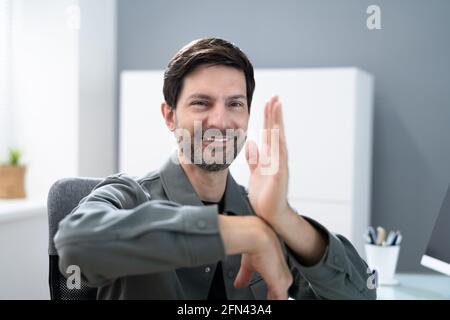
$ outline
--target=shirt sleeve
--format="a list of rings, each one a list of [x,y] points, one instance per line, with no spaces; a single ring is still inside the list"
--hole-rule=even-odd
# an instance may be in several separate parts
[[[368,285],[370,279],[371,273],[366,263],[358,254],[356,250],[350,242],[344,236],[335,234],[329,231],[317,221],[307,217],[303,217],[317,229],[328,237],[328,245],[324,254],[319,262],[312,266],[305,266],[301,264],[293,251],[283,242],[283,246],[287,256],[287,261],[294,278],[293,283],[289,290],[290,296],[295,299],[376,299],[376,289],[372,286]]]
[[[218,227],[218,212],[217,205],[209,206],[183,206],[167,200],[153,200],[134,179],[122,174],[110,176],[97,185],[91,193],[83,199],[73,211],[60,222],[54,241],[59,257],[59,268],[63,275],[70,265],[79,266],[84,281],[87,285],[97,287],[102,286],[115,279],[124,276],[162,272],[182,267],[191,267],[215,262],[225,257],[225,251]]]

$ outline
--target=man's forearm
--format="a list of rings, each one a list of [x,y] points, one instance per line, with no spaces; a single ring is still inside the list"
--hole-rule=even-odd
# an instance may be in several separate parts
[[[293,252],[294,252],[301,263],[306,266],[310,266],[319,262],[324,255],[328,242],[327,236],[322,233],[314,227],[305,219],[299,215],[289,207],[288,208],[286,214],[282,215],[276,220],[268,222],[269,224]]]
[[[251,252],[255,250],[260,238],[265,236],[262,227],[263,223],[259,218],[252,216],[235,216],[219,215],[218,219],[219,223],[219,230],[221,234],[226,254],[231,255]]]
[[[322,257],[328,244],[328,240],[325,235],[315,228],[307,221],[290,208],[287,213],[281,218],[275,221],[270,221],[268,225],[255,216],[233,216],[219,215],[218,219],[219,223],[219,228],[224,244],[225,251],[227,255],[251,252],[257,249],[256,246],[260,243],[266,235],[264,229],[270,226],[281,238],[286,244],[297,256],[302,264],[307,266],[316,264]]]

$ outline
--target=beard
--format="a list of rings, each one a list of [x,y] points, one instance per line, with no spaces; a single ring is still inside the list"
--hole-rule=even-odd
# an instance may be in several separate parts
[[[203,142],[204,142],[206,138],[204,132],[201,134],[194,133],[194,137],[193,141],[190,139],[182,139],[183,141],[177,138],[180,149],[184,155],[186,160],[200,168],[206,171],[213,172],[221,171],[227,169],[236,158],[244,146],[246,139],[246,133],[242,129],[234,130],[232,135],[226,134],[220,135],[227,138],[225,143],[214,144],[214,141],[205,146]]]
[[[232,146],[230,149],[228,146],[216,147],[208,152],[204,152],[208,150],[203,150],[202,145],[198,146],[198,144],[192,143],[191,146],[191,162],[201,169],[212,172],[224,170],[228,168],[237,156],[240,150],[238,150],[237,138],[233,137]],[[200,153],[201,152],[203,156],[201,157],[200,161],[196,161],[196,155]]]

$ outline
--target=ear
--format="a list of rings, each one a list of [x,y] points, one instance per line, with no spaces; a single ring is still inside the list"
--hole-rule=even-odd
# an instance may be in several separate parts
[[[176,110],[170,107],[166,102],[162,102],[161,105],[161,112],[163,116],[165,122],[170,131],[174,131],[176,127],[175,122],[175,114]]]

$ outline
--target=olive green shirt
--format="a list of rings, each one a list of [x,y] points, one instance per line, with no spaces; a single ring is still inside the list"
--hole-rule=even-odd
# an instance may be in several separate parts
[[[78,206],[60,222],[54,241],[60,259],[58,264],[63,275],[70,264],[80,266],[82,279],[87,285],[98,288],[97,299],[206,299],[209,291],[217,263],[221,260],[226,292],[228,299],[266,299],[267,287],[260,275],[255,272],[248,288],[234,289],[233,282],[240,267],[241,255],[226,256],[218,224],[218,205],[203,205],[174,154],[162,167],[139,178],[134,178],[121,173],[109,176],[96,186],[90,194],[81,200]],[[282,243],[286,259],[294,279],[289,291],[289,297],[296,299],[376,299],[376,290],[368,287],[368,266],[345,237],[333,233],[312,219],[304,217],[314,226],[328,236],[329,244],[320,262],[313,266],[303,266],[288,247]],[[255,215],[249,202],[245,188],[237,184],[229,172],[224,197],[224,214],[244,215]]]

